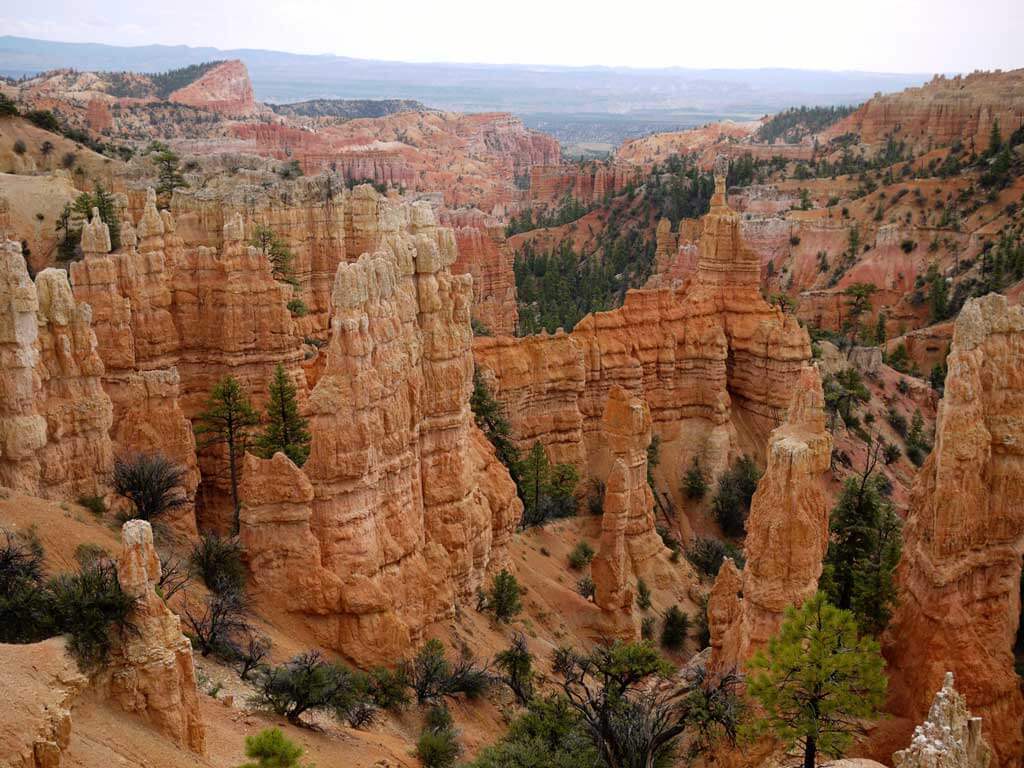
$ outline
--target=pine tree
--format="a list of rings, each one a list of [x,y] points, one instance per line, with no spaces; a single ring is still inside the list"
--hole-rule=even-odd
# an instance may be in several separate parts
[[[883,492],[883,478],[873,473],[884,450],[882,441],[870,445],[866,466],[860,474],[847,480],[830,518],[830,538],[823,569],[822,587],[831,602],[842,610],[852,610],[862,631],[877,635],[886,627],[896,600],[895,571],[901,551],[901,521]]]
[[[473,389],[470,400],[471,408],[477,425],[495,448],[498,458],[507,468],[511,477],[518,487],[520,483],[520,454],[511,439],[511,429],[502,406],[492,394],[481,374],[479,369],[475,369],[473,376]]]
[[[884,349],[887,339],[886,325],[887,319],[886,313],[883,311],[878,314],[876,322],[875,337],[875,343]]]
[[[803,768],[815,768],[817,752],[837,758],[842,756],[859,729],[859,720],[876,717],[884,703],[887,685],[879,644],[871,637],[859,637],[853,615],[829,604],[823,593],[819,592],[798,608],[789,607],[779,633],[769,641],[767,653],[760,651],[748,665],[748,692],[759,702],[765,713],[753,725],[753,732],[771,734],[789,747],[800,744],[804,750]]]
[[[101,219],[108,226],[112,250],[117,250],[121,247],[120,232],[120,224],[113,196],[105,189],[101,183],[97,182],[92,198],[92,205],[98,209]]]
[[[522,517],[522,527],[539,524],[546,519],[546,512],[543,508],[545,497],[545,489],[550,480],[551,468],[543,447],[539,442],[535,442],[529,454],[522,464],[520,478],[520,494],[525,508]]]
[[[179,157],[165,145],[154,141],[150,146],[150,150],[155,152],[153,159],[157,167],[158,180],[156,188],[156,192],[165,207],[169,204],[171,195],[176,187],[188,187],[187,183],[179,169]]]
[[[932,322],[940,322],[948,317],[948,287],[944,276],[940,273],[936,264],[932,263],[929,267],[926,278],[929,286],[929,299]]]
[[[293,262],[294,258],[292,253],[282,239],[278,237],[272,229],[263,225],[256,225],[249,243],[257,248],[270,262],[273,276],[277,280],[294,286],[298,284],[294,274]]]
[[[296,386],[287,375],[283,366],[278,364],[269,387],[269,400],[266,411],[266,425],[256,444],[258,452],[265,458],[270,458],[277,452],[282,452],[298,466],[302,467],[309,455],[311,438],[308,428],[308,421],[299,414]]]
[[[993,156],[998,153],[1002,146],[1001,133],[998,120],[994,120],[991,128],[989,142],[986,154],[988,156]]]
[[[226,446],[234,518],[233,533],[238,534],[240,505],[238,489],[238,463],[243,457],[251,435],[251,429],[259,423],[259,417],[237,379],[229,375],[218,381],[207,401],[205,410],[198,415],[195,431],[199,450],[218,445]]]
[[[57,218],[55,228],[58,238],[58,258],[65,262],[73,260],[76,256],[80,238],[80,231],[75,229],[72,220],[72,207],[70,203],[66,203]]]

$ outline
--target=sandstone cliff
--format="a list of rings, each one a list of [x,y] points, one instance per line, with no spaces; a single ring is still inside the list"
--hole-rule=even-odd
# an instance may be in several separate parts
[[[50,498],[74,498],[100,494],[112,468],[113,454],[108,432],[111,425],[111,402],[99,383],[104,370],[91,324],[91,309],[74,299],[65,271],[47,268],[31,282],[18,244],[7,240],[0,245],[0,405],[0,484],[34,495]]]
[[[514,438],[524,445],[540,439],[553,459],[573,461],[583,471],[601,479],[608,468],[601,463],[602,442],[601,421],[609,391],[617,385],[649,403],[654,433],[661,437],[661,472],[672,478],[680,478],[696,456],[711,473],[719,473],[740,450],[761,452],[771,428],[781,420],[790,399],[792,383],[810,356],[809,338],[795,319],[768,305],[760,295],[758,258],[741,241],[740,218],[725,202],[724,167],[717,176],[717,190],[711,210],[702,222],[698,266],[687,288],[630,291],[621,309],[586,316],[568,336],[476,340],[476,359],[509,413]]]
[[[126,711],[138,714],[172,739],[178,747],[201,753],[205,750],[205,730],[201,719],[191,644],[182,633],[179,619],[156,592],[161,573],[161,565],[154,547],[151,525],[146,521],[133,520],[124,524],[122,531],[122,551],[117,563],[117,575],[122,591],[136,601],[127,619],[129,627],[114,650],[110,663],[103,671],[103,682],[115,702]]]
[[[918,720],[927,709],[929,692],[939,687],[947,670],[953,671],[971,709],[985,718],[998,765],[1019,767],[1024,761],[1024,705],[1011,651],[1019,623],[1021,560],[1024,551],[1024,439],[1021,416],[1024,389],[1024,309],[1008,306],[1005,296],[991,295],[966,303],[955,324],[944,398],[940,403],[933,450],[916,480],[904,532],[903,555],[898,569],[899,601],[883,645],[892,673],[890,685],[892,710]]]
[[[310,396],[312,451],[302,471],[279,458],[247,462],[242,529],[256,579],[268,591],[287,594],[290,609],[305,616],[321,643],[364,663],[397,659],[418,641],[425,624],[451,612],[456,602],[470,598],[490,571],[508,565],[507,541],[522,511],[511,480],[474,424],[467,404],[472,380],[470,315],[471,278],[450,274],[456,251],[451,231],[437,227],[429,204],[382,205],[380,212],[383,233],[373,254],[339,265],[334,285],[332,331],[324,369]],[[290,551],[309,551],[299,559],[316,575],[311,580],[291,581]]]
[[[611,457],[612,465],[606,481],[599,549],[592,565],[596,604],[601,608],[602,614],[598,629],[602,636],[635,639],[637,629],[632,617],[634,598],[633,584],[636,578],[649,573],[653,558],[665,548],[655,530],[653,495],[647,481],[647,448],[651,439],[651,424],[649,408],[646,403],[629,395],[622,387],[615,387],[609,394],[602,421],[604,440]]]
[[[829,502],[824,488],[824,475],[829,470],[832,441],[826,426],[821,379],[816,369],[809,366],[800,371],[785,422],[771,433],[766,470],[752,499],[745,544],[746,565],[741,576],[730,559],[719,572],[708,603],[712,650],[711,665],[719,670],[739,667],[777,632],[787,606],[798,605],[815,593],[828,543]]]
[[[223,62],[211,68],[194,81],[170,94],[168,100],[173,102],[204,109],[230,116],[242,116],[252,114],[255,110],[255,102],[253,89],[246,66],[240,59]]]

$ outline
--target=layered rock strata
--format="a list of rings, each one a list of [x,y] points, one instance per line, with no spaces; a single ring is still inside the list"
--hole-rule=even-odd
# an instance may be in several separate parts
[[[882,645],[890,667],[890,705],[895,713],[919,720],[929,705],[927,693],[940,687],[947,670],[953,672],[971,710],[985,718],[998,766],[1024,765],[1024,705],[1012,651],[1019,623],[1021,566],[1024,544],[1024,309],[1010,306],[1004,296],[992,294],[966,303],[955,323],[943,398],[939,406],[933,450],[916,479],[903,535],[904,543],[897,575],[899,602]]]
[[[741,242],[739,217],[725,202],[724,168],[719,169],[711,210],[702,222],[698,266],[687,288],[630,291],[621,309],[586,316],[569,335],[511,340],[476,340],[476,361],[492,382],[496,396],[506,404],[515,439],[522,444],[537,440],[553,448],[551,456],[579,462],[580,469],[588,472],[598,466],[602,443],[601,419],[609,393],[616,384],[648,403],[655,433],[661,438],[661,469],[667,477],[681,477],[695,457],[714,475],[740,450],[759,452],[772,428],[782,420],[792,393],[792,384],[810,355],[809,337],[795,319],[768,305],[760,295],[758,258]],[[583,439],[575,443],[578,429]]]
[[[108,434],[112,417],[111,402],[100,384],[104,366],[97,352],[90,307],[75,300],[64,270],[44,269],[32,283],[19,244],[7,240],[0,245],[0,484],[37,496],[74,499],[100,494],[112,468],[113,454]]]
[[[622,387],[615,387],[609,394],[602,422],[606,445],[612,461],[605,486],[600,544],[592,566],[596,603],[602,611],[599,629],[602,636],[632,638],[637,634],[632,612],[634,602],[632,584],[650,568],[650,562],[664,547],[655,529],[653,496],[647,480],[647,449],[651,439],[651,423],[649,409],[645,402],[630,396]]]
[[[362,662],[394,660],[416,644],[426,623],[449,613],[457,601],[470,598],[490,571],[508,565],[507,542],[522,510],[513,483],[474,423],[468,405],[472,376],[470,315],[471,277],[450,274],[456,251],[451,231],[437,227],[428,203],[381,207],[381,217],[390,223],[375,252],[339,266],[334,286],[332,332],[323,371],[310,395],[312,454],[301,471],[279,457],[263,461],[249,460],[243,491],[242,533],[256,577],[267,590],[286,593],[293,611],[304,615],[322,643]],[[316,578],[291,582],[288,550],[304,550],[312,538],[314,555],[304,556]]]
[[[174,741],[177,746],[202,754],[205,749],[205,728],[202,721],[191,644],[181,631],[180,621],[156,592],[161,574],[161,565],[154,546],[151,526],[147,521],[133,520],[124,524],[122,531],[122,551],[117,563],[118,580],[123,592],[135,601],[127,620],[130,627],[122,636],[103,675],[112,699],[126,711],[136,713]]]
[[[771,433],[766,468],[752,500],[745,545],[746,563],[742,576],[730,559],[721,568],[709,599],[708,609],[712,651],[711,664],[716,669],[736,668],[767,643],[781,625],[786,607],[799,604],[815,593],[828,543],[829,502],[823,481],[830,465],[832,442],[826,423],[821,380],[816,368],[807,365],[799,375],[785,422]]]

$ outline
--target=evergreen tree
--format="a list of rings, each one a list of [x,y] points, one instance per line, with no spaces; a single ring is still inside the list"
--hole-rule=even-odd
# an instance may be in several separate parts
[[[299,412],[295,385],[287,375],[283,366],[278,364],[269,387],[269,400],[266,411],[266,425],[256,444],[259,453],[265,458],[270,458],[277,452],[282,452],[298,466],[302,467],[309,455],[311,437],[308,430],[308,422]]]
[[[233,533],[237,535],[239,527],[238,463],[243,457],[251,435],[251,430],[260,420],[238,380],[229,375],[218,381],[207,401],[206,407],[197,417],[196,434],[199,450],[222,444],[226,449],[234,518]]]
[[[1001,137],[1001,133],[998,119],[994,120],[991,128],[988,146],[986,153],[987,156],[993,156],[997,154],[1001,148],[1003,143]]]
[[[858,720],[876,717],[884,703],[887,685],[879,644],[870,637],[859,637],[853,615],[829,604],[822,592],[810,597],[799,609],[789,607],[779,633],[769,641],[767,653],[759,652],[749,664],[748,691],[760,704],[765,712],[753,726],[754,733],[769,733],[788,746],[801,745],[804,753],[803,768],[815,768],[817,752],[837,758],[842,756],[859,728]]]
[[[929,286],[929,301],[931,318],[932,322],[940,322],[948,317],[948,288],[945,278],[939,271],[937,265],[933,262],[928,268],[926,279]]]
[[[511,429],[502,406],[492,394],[479,370],[474,368],[473,387],[470,402],[476,424],[495,448],[497,456],[509,471],[511,477],[518,487],[520,483],[520,458],[518,450],[511,439]]]
[[[100,215],[101,220],[108,226],[112,250],[118,250],[121,245],[120,234],[120,224],[113,196],[105,189],[101,183],[97,182],[92,197],[92,207],[96,207]]]
[[[270,262],[273,276],[279,281],[295,286],[297,285],[293,265],[294,257],[290,250],[282,239],[278,237],[272,229],[263,225],[256,225],[249,243],[257,248],[261,253]]]
[[[66,262],[75,259],[80,241],[80,231],[74,227],[72,217],[72,204],[66,203],[57,218],[55,228],[58,238],[58,259]]]
[[[576,501],[574,493],[579,480],[578,472],[571,464],[561,463],[552,467],[541,444],[536,442],[525,460],[520,464],[519,483],[519,494],[525,506],[520,526],[525,527],[541,525],[549,519],[571,516],[576,513]]]
[[[521,610],[520,589],[518,582],[510,572],[504,569],[493,577],[492,585],[487,595],[486,606],[494,615],[498,622],[507,623]]]
[[[165,145],[160,142],[152,142],[148,150],[153,153],[153,160],[157,168],[158,180],[155,190],[164,207],[169,206],[170,198],[175,188],[189,186],[180,171],[180,158]]]
[[[501,681],[507,685],[521,705],[528,705],[533,696],[534,671],[532,666],[533,656],[530,652],[524,635],[516,632],[509,647],[495,655],[495,665],[499,672]]]
[[[888,623],[896,598],[894,575],[901,551],[901,521],[883,492],[883,478],[873,473],[884,446],[878,441],[870,446],[867,464],[859,476],[847,479],[830,519],[830,541],[824,562],[822,586],[830,601],[840,609],[853,611],[861,630],[877,636]]]
[[[887,339],[886,327],[887,317],[886,312],[880,311],[876,320],[875,337],[875,343],[884,349]]]

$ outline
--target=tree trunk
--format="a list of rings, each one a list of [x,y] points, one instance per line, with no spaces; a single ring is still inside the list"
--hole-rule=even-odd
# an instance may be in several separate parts
[[[234,441],[233,439],[229,439],[228,446],[228,454],[232,498],[233,508],[233,535],[238,535],[240,530],[239,510],[238,481]]]
[[[816,760],[816,739],[813,737],[809,737],[806,742],[803,766],[803,768],[815,768]]]

